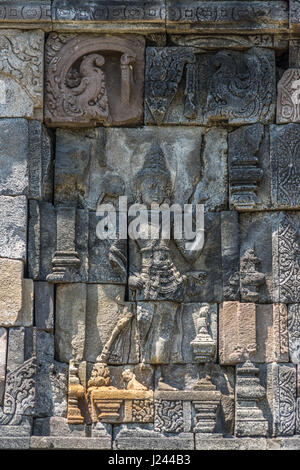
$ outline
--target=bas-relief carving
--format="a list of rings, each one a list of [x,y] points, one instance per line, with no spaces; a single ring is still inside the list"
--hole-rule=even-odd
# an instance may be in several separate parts
[[[0,30],[0,86],[1,90],[0,111],[0,117],[25,117],[29,119],[37,119],[42,120],[43,97],[43,77],[44,59],[43,55],[44,41],[44,33],[41,31],[30,31],[26,32],[10,30]]]
[[[145,99],[146,103],[145,116],[146,124],[207,124],[216,121],[224,121],[230,124],[239,124],[250,123],[259,121],[265,123],[272,121],[275,109],[273,104],[275,92],[274,54],[271,50],[255,48],[250,49],[246,52],[226,51],[220,51],[214,54],[197,54],[197,50],[192,47],[168,47],[166,48],[147,48],[146,63],[146,88]]]
[[[299,275],[300,270],[299,263],[299,254],[300,250],[299,245],[299,226],[298,213],[283,213],[274,228],[273,237],[273,264],[274,286],[274,292],[275,300],[280,302],[291,303],[299,302],[300,298],[299,291],[299,284],[300,280]]]
[[[295,364],[300,364],[300,304],[289,304],[288,307],[288,337],[289,349],[290,361]]]
[[[46,86],[45,109],[45,122],[50,126],[92,127],[98,125],[112,125],[137,124],[141,122],[143,109],[142,104],[143,99],[144,67],[143,58],[144,38],[139,36],[132,37],[128,36],[116,37],[112,36],[74,35],[59,35],[53,32],[46,43]]]
[[[295,122],[300,122],[300,96],[299,98],[300,90],[300,70],[295,68],[289,69],[284,72],[278,84],[277,112],[277,116],[276,120],[277,124],[281,124]]]
[[[261,124],[255,124],[255,125],[244,127],[235,131],[229,135],[229,169],[230,191],[230,204],[237,210],[255,209],[261,202],[257,196],[257,191],[263,177],[263,171],[260,167],[260,160],[262,156],[260,150],[262,146],[262,141],[264,137],[264,126]],[[241,148],[241,141],[244,143]]]
[[[270,125],[270,154],[271,176],[271,191],[272,203],[279,208],[300,208],[300,202],[299,188],[300,178],[299,128],[298,124],[288,124],[281,126]]]
[[[240,1],[195,1],[182,3],[177,0],[167,0],[167,31],[177,33],[187,33],[212,32],[220,31],[224,32],[239,31],[252,33],[258,30],[276,31],[286,27],[288,23],[288,7],[285,1],[246,1],[241,5]]]

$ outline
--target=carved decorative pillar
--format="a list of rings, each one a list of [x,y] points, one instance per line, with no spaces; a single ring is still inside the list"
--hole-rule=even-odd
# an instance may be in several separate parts
[[[268,422],[264,419],[263,414],[257,403],[265,397],[266,393],[264,388],[260,384],[258,373],[259,375],[259,370],[249,359],[242,365],[237,366],[236,377],[236,425],[235,432],[238,437],[247,436],[266,436],[268,431]]]
[[[76,208],[57,208],[57,250],[54,254],[52,261],[53,267],[53,272],[47,276],[47,281],[55,283],[63,282],[67,282],[67,272],[69,268],[77,267],[80,265],[80,261],[78,257],[78,254],[75,249],[75,237],[76,215]]]

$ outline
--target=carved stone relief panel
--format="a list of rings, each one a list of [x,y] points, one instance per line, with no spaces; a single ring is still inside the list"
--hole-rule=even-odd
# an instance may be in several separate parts
[[[226,51],[220,51],[216,53],[197,54],[197,49],[190,47],[176,47],[156,48],[147,48],[146,66],[145,105],[145,120],[147,124],[205,124],[222,121],[232,124],[240,124],[260,122],[265,123],[272,122],[275,110],[274,104],[275,84],[274,51],[265,49],[253,48],[246,52]]]
[[[71,35],[52,33],[47,40],[46,49],[46,85],[45,108],[45,120],[48,126],[92,127],[99,125],[113,125],[136,124],[141,123],[143,114],[144,52],[144,38],[139,36],[125,36],[117,37],[106,35],[99,36],[93,35]]]
[[[43,119],[43,82],[44,60],[44,31],[31,31],[1,30],[0,35],[1,52],[0,53],[0,88],[1,92],[0,107],[0,117],[22,117],[41,120]]]
[[[290,124],[281,126],[270,125],[270,150],[271,172],[271,180],[272,202],[275,207],[282,208],[300,208],[300,202],[299,188],[300,180],[300,154],[299,145],[300,141],[299,136],[299,125],[295,124]]]
[[[247,32],[252,33],[256,31],[276,31],[284,30],[288,23],[288,6],[285,2],[280,0],[254,1],[244,1],[242,5],[239,0],[211,1],[196,0],[183,2],[176,0],[167,0],[167,31],[180,34],[206,32],[224,32],[229,33],[232,31]]]

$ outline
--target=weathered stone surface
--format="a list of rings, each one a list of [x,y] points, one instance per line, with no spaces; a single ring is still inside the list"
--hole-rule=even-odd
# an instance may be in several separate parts
[[[101,214],[98,217],[96,212],[89,211],[89,230],[88,251],[89,255],[88,262],[88,281],[91,283],[108,283],[125,284],[127,280],[127,266],[128,262],[127,245],[127,240],[118,238],[120,233],[119,228],[119,221],[123,217],[125,221],[125,229],[127,230],[126,220],[127,216],[127,212],[116,212],[114,216],[116,221],[116,238],[101,239],[98,233],[99,224],[106,218],[100,218]]]
[[[135,307],[132,303],[124,302],[125,296],[125,286],[112,285],[108,284],[87,284],[86,327],[84,355],[84,359],[91,362],[99,361],[111,364],[115,364],[138,363],[138,349],[136,328]]]
[[[89,35],[69,36],[52,33],[47,40],[46,49],[46,84],[45,107],[45,120],[48,126],[93,127],[100,124],[109,125],[139,124],[142,120],[143,112],[144,56],[145,39],[141,36],[103,36]]]
[[[219,356],[221,364],[236,364],[245,360],[245,355],[249,354],[252,361],[256,363],[281,362],[289,362],[288,347],[287,310],[285,305],[281,304],[260,305],[252,303],[224,302],[220,308],[219,321]]]
[[[300,304],[289,304],[288,307],[288,335],[289,349],[290,361],[295,364],[300,364]]]
[[[300,73],[300,68],[293,68],[285,71],[278,84],[277,112],[276,123],[280,124],[296,122],[300,122],[300,108],[299,89],[300,87],[299,83]]]
[[[25,196],[9,197],[11,196],[0,196],[0,212],[1,216],[0,225],[0,257],[6,258],[26,260],[27,223],[27,204]]]
[[[53,333],[54,323],[54,285],[44,282],[37,282],[37,280],[34,284],[34,310],[35,324],[38,329],[42,329]]]
[[[30,200],[29,205],[28,256],[29,274],[34,280],[54,282],[81,282],[86,280],[87,274],[88,216],[87,211],[80,209],[76,211],[75,208],[54,208],[52,204],[47,202]]]
[[[120,32],[139,33],[152,33],[165,31],[165,2],[161,0],[150,1],[132,0],[119,1],[121,0],[97,1],[90,5],[83,0],[55,0],[53,4],[52,12],[54,30],[72,31],[73,30],[86,32],[88,30],[92,32],[105,32],[116,33]]]
[[[167,32],[186,34],[186,33],[221,32],[232,33],[230,32],[251,33],[258,31],[269,32],[284,31],[288,24],[288,7],[285,1],[245,1],[242,6],[239,1],[209,1],[195,0],[191,2],[187,1],[183,3],[176,0],[167,0]]]
[[[55,330],[55,344],[56,356],[59,361],[67,363],[73,358],[79,361],[83,359],[83,354],[85,341],[86,321],[87,288],[85,284],[77,283],[72,284],[63,284],[57,286],[56,295],[56,307]]]
[[[0,187],[0,194],[7,195],[13,195],[28,194],[28,124],[26,120],[20,119],[0,119],[1,141],[1,149],[0,158],[1,164]]]
[[[240,224],[240,254],[241,260],[248,253],[254,252],[254,257],[258,259],[259,263],[256,268],[256,272],[260,273],[260,277],[264,276],[263,283],[258,278],[256,283],[256,273],[251,283],[251,291],[254,286],[256,293],[256,297],[255,301],[259,303],[284,302],[284,300],[280,300],[275,295],[273,279],[274,273],[274,266],[276,262],[275,257],[272,253],[272,237],[276,229],[276,225],[278,224],[279,214],[274,212],[257,212],[252,214],[240,214],[239,220]]]
[[[0,82],[1,93],[0,112],[0,117],[23,117],[42,120],[43,96],[44,40],[44,33],[41,31],[29,31],[1,30],[0,34],[1,48],[0,59],[1,63]]]
[[[269,419],[271,422],[272,436],[290,436],[295,433],[296,421],[296,366],[292,364],[275,364],[274,363],[262,367],[267,367],[267,397],[269,408],[271,411],[271,417],[269,412]]]
[[[229,134],[229,172],[230,194],[230,203],[231,207],[239,211],[252,210],[259,210],[270,206],[269,160],[268,132],[262,124],[258,123],[250,126],[245,126]]]
[[[256,307],[254,303],[227,302],[223,302],[219,312],[219,358],[221,364],[235,364],[243,361],[244,352],[256,352]]]
[[[204,35],[200,34],[186,34],[184,35],[170,34],[170,42],[172,45],[183,46],[190,46],[204,50],[232,49],[235,50],[246,50],[254,46],[259,47],[273,48],[277,50],[286,50],[288,47],[288,41],[280,37],[270,34],[238,35],[224,34]],[[164,44],[156,44],[163,46]]]
[[[266,49],[254,48],[250,49],[246,52],[228,51],[220,51],[216,53],[197,54],[197,50],[192,47],[177,47],[155,48],[147,48],[146,67],[145,102],[146,100],[145,119],[146,124],[205,124],[221,121],[231,124],[248,124],[258,122],[267,123],[273,121],[275,109],[274,103],[275,93],[275,75],[274,52]],[[231,88],[233,78],[236,82],[237,89],[243,88],[242,95]],[[168,84],[171,76],[172,84]]]
[[[290,0],[289,5],[289,16],[290,28],[297,31],[299,29],[300,21],[300,4],[299,0]]]
[[[113,448],[117,450],[176,450],[190,450],[194,449],[194,437],[193,433],[188,433],[170,434],[167,436],[163,434],[155,432],[152,425],[143,426],[132,424],[128,424],[126,425],[116,426],[114,430],[114,437]]]
[[[19,449],[21,450],[25,449],[29,449],[30,443],[30,437],[1,437],[0,440],[0,449],[6,449],[15,450]]]
[[[270,125],[270,149],[271,171],[271,181],[272,201],[273,207],[280,208],[300,208],[299,186],[300,164],[300,155],[298,150],[299,142],[299,132],[300,126],[296,124],[290,124],[282,126]]]
[[[16,326],[31,326],[33,323],[33,281],[29,279],[23,279],[23,272],[24,268],[23,261],[0,258],[0,270],[1,274],[0,289],[0,325],[5,327]]]
[[[51,0],[33,0],[29,1],[25,0],[8,0],[1,2],[0,17],[0,28],[12,28],[33,30],[37,28],[46,30],[46,31],[51,29]]]
[[[97,129],[77,130],[57,129],[56,134],[55,175],[55,203],[70,206],[86,207],[92,210],[96,210],[98,199],[102,193],[101,180],[105,173],[106,167],[105,140],[106,132],[102,127]]]
[[[36,418],[34,421],[33,435],[38,436],[57,436],[66,437],[86,437],[87,430],[85,425],[71,425],[67,423],[67,418],[53,416],[49,418]]]
[[[257,450],[266,450],[267,448],[268,440],[264,438],[233,438],[235,437],[227,438],[222,438],[218,439],[212,437],[210,438],[201,436],[201,434],[195,434],[195,446],[196,450],[208,450],[212,451],[219,450]]]
[[[38,121],[28,121],[29,143],[29,162],[28,166],[29,174],[29,199],[36,199],[46,201],[52,201],[53,197],[53,165],[54,167],[53,159],[52,136],[50,133],[42,123]]]
[[[240,278],[239,273],[240,269],[239,266],[240,262],[239,247],[239,228],[238,213],[235,211],[225,211],[221,213],[221,237],[222,259],[223,294],[223,301],[232,301],[240,299]]]
[[[67,437],[61,436],[57,437],[53,436],[48,437],[42,436],[32,436],[30,440],[30,449],[67,449],[65,450],[72,449],[74,450],[79,449],[85,450],[87,449],[96,450],[107,449],[111,449],[111,439],[94,438],[90,437],[86,438],[80,437]]]
[[[4,328],[0,328],[0,406],[2,406],[3,402],[4,393],[5,387],[6,364],[7,348],[7,330]]]

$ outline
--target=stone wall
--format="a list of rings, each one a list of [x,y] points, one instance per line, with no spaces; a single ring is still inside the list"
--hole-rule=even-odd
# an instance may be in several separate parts
[[[181,449],[257,449],[300,448],[300,0],[209,0],[123,0],[6,0],[0,6],[0,448]],[[126,237],[133,217],[127,208],[134,203],[144,204],[147,217],[155,212],[151,203],[204,205],[204,243],[194,249],[177,236],[137,239]],[[108,205],[106,221],[117,216],[115,236],[106,240],[98,237],[100,203]],[[127,198],[128,206],[120,206],[120,197]],[[149,229],[148,221],[139,230]]]

